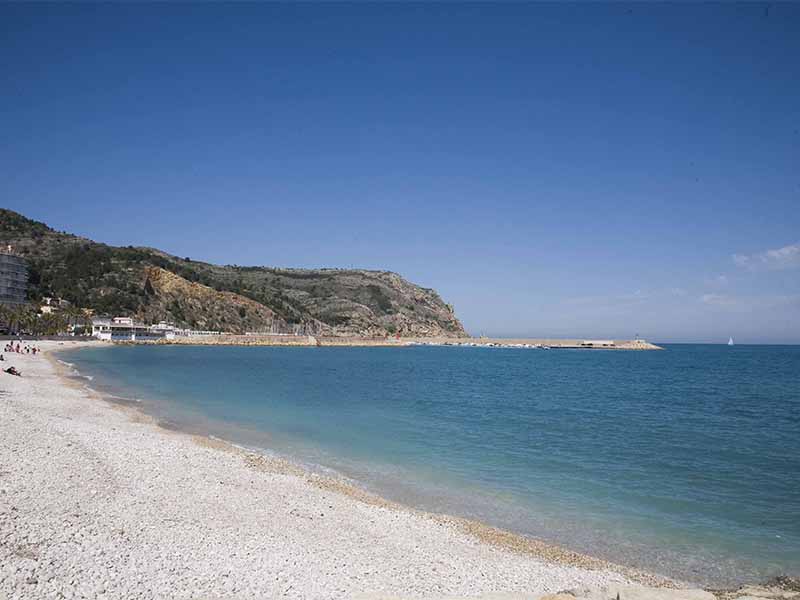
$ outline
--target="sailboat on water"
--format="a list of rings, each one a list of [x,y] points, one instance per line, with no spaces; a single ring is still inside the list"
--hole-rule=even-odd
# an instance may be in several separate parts
[[[729,340],[727,344],[729,346],[733,346],[734,344],[733,338],[731,337],[729,337]]]

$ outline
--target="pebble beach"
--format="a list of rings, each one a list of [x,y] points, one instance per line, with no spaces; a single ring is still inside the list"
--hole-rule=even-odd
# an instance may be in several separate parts
[[[564,591],[567,597],[598,597],[624,589],[628,597],[711,599],[711,593],[682,588],[679,584],[461,519],[424,513],[379,499],[345,482],[307,472],[286,461],[243,450],[220,441],[165,429],[135,408],[114,404],[76,378],[51,355],[54,350],[63,350],[80,343],[40,342],[41,356],[7,355],[3,367],[14,365],[24,376],[0,375],[0,598],[433,598],[454,597],[537,598]]]

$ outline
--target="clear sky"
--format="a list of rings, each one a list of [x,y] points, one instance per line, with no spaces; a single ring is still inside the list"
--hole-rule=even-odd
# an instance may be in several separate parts
[[[220,263],[301,267],[331,266],[388,269],[441,292],[473,334],[644,337],[664,341],[800,342],[800,4],[555,5],[359,4],[46,5],[37,3],[0,5],[0,204],[62,229],[116,245],[151,245],[179,255]]]

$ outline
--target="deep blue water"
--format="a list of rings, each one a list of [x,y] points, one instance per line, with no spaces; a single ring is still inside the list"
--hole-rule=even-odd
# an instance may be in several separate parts
[[[99,347],[63,355],[83,373],[95,376],[94,386],[141,401],[144,409],[179,425],[290,456],[309,464],[333,469],[386,496],[428,509],[467,516],[617,561],[699,583],[731,583],[783,573],[800,575],[800,346],[669,345],[661,352],[507,349],[439,347],[383,348]]]

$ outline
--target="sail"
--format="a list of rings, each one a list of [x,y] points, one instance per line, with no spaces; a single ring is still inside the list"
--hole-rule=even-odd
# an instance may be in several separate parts
[[[730,346],[734,345],[734,342],[732,337],[729,337],[728,345]]]

